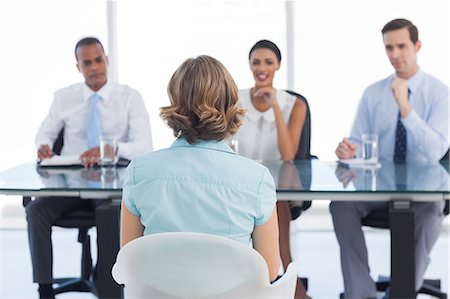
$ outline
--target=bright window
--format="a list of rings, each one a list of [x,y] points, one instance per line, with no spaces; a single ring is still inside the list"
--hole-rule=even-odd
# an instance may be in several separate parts
[[[86,36],[95,36],[101,39],[107,49],[107,39],[106,4],[102,1],[80,1],[76,2],[60,1],[0,1],[0,133],[0,139],[2,143],[0,150],[0,169],[8,168],[35,158],[36,154],[34,139],[40,124],[47,114],[53,99],[53,93],[58,89],[84,80],[76,68],[76,62],[74,54],[74,46],[79,39]]]
[[[260,39],[268,39],[274,41],[280,48],[282,53],[286,53],[285,1],[188,1],[123,1],[117,3],[118,19],[118,39],[119,49],[118,58],[119,80],[136,88],[142,93],[150,114],[153,133],[153,141],[156,149],[169,146],[173,139],[172,131],[164,124],[159,116],[159,108],[169,103],[166,90],[169,81],[174,71],[185,59],[203,54],[212,56],[220,60],[231,73],[239,88],[252,87],[253,81],[248,62],[248,52],[253,44]],[[286,87],[286,69],[282,67],[276,77],[276,86]]]

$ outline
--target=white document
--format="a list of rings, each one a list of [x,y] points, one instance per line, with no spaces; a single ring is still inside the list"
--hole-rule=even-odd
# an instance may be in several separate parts
[[[376,169],[381,168],[381,164],[378,162],[372,162],[366,161],[362,158],[355,158],[351,159],[342,159],[338,161],[339,164],[350,168],[357,168],[372,169]]]
[[[39,165],[42,166],[64,166],[81,165],[80,156],[78,155],[66,155],[62,156],[58,155],[55,155],[50,158],[42,160]]]

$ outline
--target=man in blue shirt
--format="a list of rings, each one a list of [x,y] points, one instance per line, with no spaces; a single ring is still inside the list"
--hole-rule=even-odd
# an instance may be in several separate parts
[[[385,25],[382,32],[386,53],[396,73],[369,86],[363,94],[352,129],[350,139],[345,138],[339,144],[335,152],[339,159],[347,159],[360,156],[361,140],[362,134],[379,134],[379,158],[400,163],[418,161],[440,161],[449,147],[449,112],[448,87],[438,80],[422,71],[417,64],[417,54],[421,47],[416,26],[406,19],[395,19]],[[337,239],[341,249],[341,265],[343,274],[346,299],[375,298],[376,294],[375,284],[370,275],[367,250],[361,226],[362,219],[374,210],[388,210],[388,202],[333,202],[330,207]],[[413,207],[415,213],[416,273],[416,290],[420,289],[425,271],[429,261],[429,254],[439,235],[443,216],[444,201],[439,202],[415,203]]]

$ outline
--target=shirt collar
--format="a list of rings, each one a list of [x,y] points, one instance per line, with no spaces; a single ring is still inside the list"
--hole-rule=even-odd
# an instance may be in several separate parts
[[[170,147],[184,147],[201,148],[208,149],[225,152],[228,153],[235,154],[235,152],[225,143],[226,142],[213,140],[213,141],[200,140],[196,143],[192,144],[188,143],[186,139],[182,138],[177,138]]]
[[[424,79],[425,74],[419,67],[417,71],[411,78],[408,79],[408,88],[410,93],[413,94],[414,94],[421,85]],[[390,83],[395,78],[396,74],[394,73],[391,77]]]
[[[83,99],[86,101],[90,99],[90,98],[93,94],[97,94],[99,95],[101,99],[106,100],[110,97],[109,96],[111,88],[111,85],[108,80],[105,85],[96,92],[89,88],[85,82],[83,85]]]
[[[421,85],[423,81],[424,77],[424,72],[419,68],[417,72],[408,80],[408,87],[412,95],[413,94],[416,92],[416,91]]]
[[[262,116],[266,122],[273,122],[275,121],[275,117],[272,107],[267,110],[263,112],[258,111],[254,106],[251,101],[251,94],[250,96],[251,89],[244,91],[248,93],[249,94],[245,95],[249,100],[243,103],[243,108],[246,109],[246,116],[249,120],[254,121],[258,121]],[[283,94],[283,90],[279,90],[277,89],[276,91],[277,99],[279,106],[280,106],[282,110],[286,102],[286,98]]]

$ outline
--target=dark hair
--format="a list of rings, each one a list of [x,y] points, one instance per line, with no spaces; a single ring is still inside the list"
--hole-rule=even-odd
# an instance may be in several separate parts
[[[85,37],[77,42],[74,52],[77,60],[77,51],[81,46],[85,46],[89,45],[98,44],[101,46],[103,53],[105,53],[104,48],[100,40],[94,37]]]
[[[381,32],[384,34],[388,32],[397,30],[405,28],[407,28],[410,34],[410,38],[413,44],[415,44],[419,40],[418,35],[418,30],[416,26],[410,21],[405,19],[394,19],[386,24],[383,28]]]
[[[249,60],[250,58],[252,53],[257,49],[268,49],[272,51],[276,56],[279,64],[281,61],[281,53],[279,49],[276,45],[276,44],[268,40],[260,40],[252,47],[249,53]]]
[[[209,56],[203,55],[196,58],[189,58],[177,69],[170,80],[167,89],[171,105],[161,108],[160,116],[173,131],[174,136],[185,138],[190,144],[195,143],[199,140],[222,140],[237,132],[245,111],[239,107],[238,100],[238,89],[232,77],[223,65],[217,60]]]

